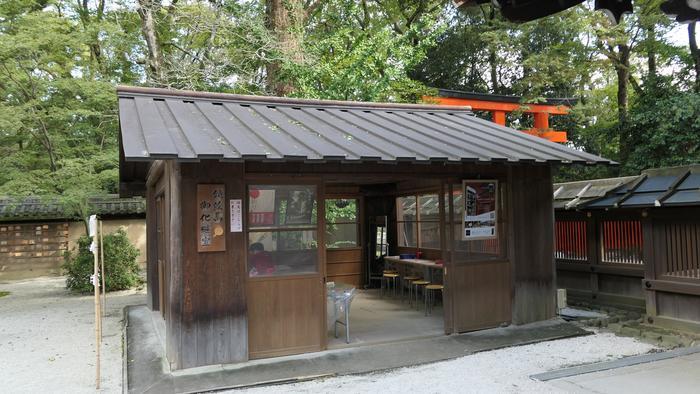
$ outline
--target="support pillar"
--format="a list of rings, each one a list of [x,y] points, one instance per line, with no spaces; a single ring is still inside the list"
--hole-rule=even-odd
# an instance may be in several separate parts
[[[504,111],[492,111],[492,118],[493,122],[497,123],[497,124],[505,126],[506,124],[506,112]]]

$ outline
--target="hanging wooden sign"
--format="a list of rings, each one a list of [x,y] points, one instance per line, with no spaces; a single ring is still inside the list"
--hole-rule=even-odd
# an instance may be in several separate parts
[[[198,184],[197,189],[197,232],[198,252],[217,252],[226,250],[225,239],[225,186],[222,184]]]

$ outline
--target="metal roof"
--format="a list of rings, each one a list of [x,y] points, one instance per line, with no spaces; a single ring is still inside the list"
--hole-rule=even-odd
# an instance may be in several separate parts
[[[662,207],[700,205],[700,165],[684,166],[644,170],[641,175],[629,177],[604,179],[557,184],[554,185],[555,209],[601,209]],[[597,195],[586,195],[586,185],[590,188],[597,184],[604,192]],[[577,199],[577,193],[583,194]]]
[[[72,219],[66,212],[65,208],[59,199],[50,197],[43,198],[35,196],[20,199],[8,197],[0,198],[0,221],[48,220]],[[90,197],[88,202],[93,213],[102,216],[133,216],[131,215],[144,216],[146,209],[146,203],[144,198],[119,198],[119,196],[114,194],[106,195]]]
[[[118,87],[121,140],[124,161],[145,161],[159,159],[174,159],[185,161],[216,159],[225,161],[262,160],[344,161],[349,162],[372,161],[445,162],[480,161],[610,164],[610,160],[576,150],[475,117],[467,107],[410,104],[388,104],[311,100],[129,87]]]

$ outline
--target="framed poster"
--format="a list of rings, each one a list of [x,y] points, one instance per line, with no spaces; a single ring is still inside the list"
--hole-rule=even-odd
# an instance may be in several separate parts
[[[197,232],[198,252],[217,252],[226,250],[225,237],[225,186],[222,184],[199,184],[197,187]]]
[[[498,182],[495,180],[464,180],[462,184],[463,197],[463,209],[464,215],[462,223],[462,240],[497,239],[497,208]]]

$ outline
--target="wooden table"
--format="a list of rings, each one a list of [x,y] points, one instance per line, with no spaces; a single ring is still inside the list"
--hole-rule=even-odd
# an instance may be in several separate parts
[[[438,264],[431,260],[419,259],[400,259],[399,256],[385,256],[384,259],[387,262],[397,265],[403,265],[406,267],[412,267],[418,269],[423,269],[424,275],[424,279],[432,283],[436,283],[433,280],[433,270],[438,270],[442,271],[444,267],[442,264]],[[442,284],[442,281],[438,282]],[[405,271],[403,276],[405,275]]]

